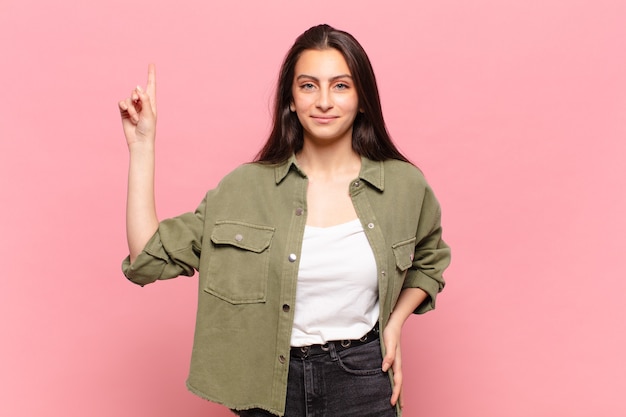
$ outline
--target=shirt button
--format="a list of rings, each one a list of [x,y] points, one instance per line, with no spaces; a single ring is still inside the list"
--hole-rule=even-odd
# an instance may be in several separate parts
[[[366,226],[370,229],[373,229],[374,228],[374,224],[372,223],[370,223]]]
[[[284,304],[282,307],[282,310],[285,312],[289,312],[290,310],[290,306],[288,304]]]
[[[286,357],[284,355],[280,355],[278,359],[281,364],[284,364],[286,360]]]
[[[237,242],[241,242],[243,240],[243,236],[241,234],[237,234],[235,235],[235,239]]]
[[[294,262],[296,261],[297,257],[296,255],[292,253],[288,256],[288,260],[293,263]]]
[[[303,209],[299,207],[299,209],[298,207],[295,211],[295,213],[297,216],[301,216],[303,213]]]
[[[358,181],[355,181],[353,185],[355,186],[353,187],[359,187],[360,185],[360,181],[356,180]]]

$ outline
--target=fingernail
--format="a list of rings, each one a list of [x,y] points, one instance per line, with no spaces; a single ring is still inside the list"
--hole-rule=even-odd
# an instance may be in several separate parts
[[[141,89],[141,85],[140,87],[138,84],[137,89],[139,92],[143,92],[142,87]]]

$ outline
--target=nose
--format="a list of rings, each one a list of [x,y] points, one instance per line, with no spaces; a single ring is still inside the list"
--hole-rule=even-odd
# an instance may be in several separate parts
[[[325,88],[321,88],[319,92],[318,98],[317,100],[316,107],[320,109],[322,111],[327,111],[333,107],[331,94],[330,93],[329,89]]]

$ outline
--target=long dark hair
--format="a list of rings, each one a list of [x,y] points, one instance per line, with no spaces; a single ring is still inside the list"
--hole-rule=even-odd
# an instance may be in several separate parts
[[[407,158],[402,155],[393,143],[385,125],[375,76],[367,54],[355,38],[347,32],[338,30],[326,24],[322,24],[309,29],[298,37],[286,56],[280,70],[274,106],[273,127],[268,139],[263,147],[256,156],[255,161],[267,163],[281,163],[290,158],[292,154],[301,150],[303,146],[303,129],[295,113],[290,110],[292,99],[292,86],[296,63],[304,50],[319,50],[334,48],[342,54],[350,70],[358,96],[360,111],[357,115],[353,125],[352,146],[355,152],[372,160],[380,161],[388,159],[396,159],[408,162]]]

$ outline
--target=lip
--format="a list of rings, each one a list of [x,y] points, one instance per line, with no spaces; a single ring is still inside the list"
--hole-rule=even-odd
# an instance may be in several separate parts
[[[312,119],[321,124],[327,124],[338,118],[338,116],[311,116]]]

